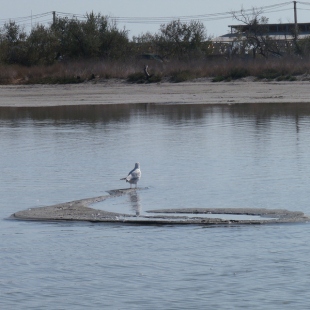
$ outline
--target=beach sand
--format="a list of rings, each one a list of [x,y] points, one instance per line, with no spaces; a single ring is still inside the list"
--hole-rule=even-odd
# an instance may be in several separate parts
[[[0,107],[27,107],[50,106],[85,105],[114,104],[146,103],[159,104],[225,104],[248,103],[306,103],[310,102],[310,81],[282,82],[269,82],[239,81],[215,83],[208,79],[190,82],[178,83],[138,84],[129,84],[120,80],[108,80],[96,83],[90,82],[78,84],[62,85],[12,85],[0,86],[1,97],[0,98]]]

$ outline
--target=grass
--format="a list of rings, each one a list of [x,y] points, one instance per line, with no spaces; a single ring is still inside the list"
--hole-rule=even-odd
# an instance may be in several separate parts
[[[0,84],[65,84],[80,83],[88,81],[95,83],[99,80],[114,79],[123,79],[130,83],[157,83],[163,80],[178,83],[192,80],[198,78],[210,78],[215,82],[236,80],[250,76],[256,77],[259,80],[295,81],[298,75],[307,75],[310,70],[310,59],[306,58],[303,59],[291,57],[293,58],[271,59],[243,60],[239,59],[225,60],[211,60],[207,59],[195,60],[188,62],[172,61],[163,63],[146,60],[147,61],[129,61],[125,62],[107,61],[75,61],[63,63],[56,63],[50,66],[40,66],[26,67],[15,65],[0,65]],[[151,77],[147,79],[144,74],[143,69],[145,64],[148,64]]]

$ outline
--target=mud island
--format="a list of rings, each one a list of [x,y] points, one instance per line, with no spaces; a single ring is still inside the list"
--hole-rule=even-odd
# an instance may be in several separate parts
[[[73,201],[44,207],[32,208],[14,213],[10,218],[20,220],[45,221],[79,221],[92,222],[115,223],[147,225],[154,224],[167,224],[182,225],[189,224],[212,225],[250,224],[298,223],[307,222],[310,218],[302,212],[278,209],[250,208],[191,208],[169,209],[152,210],[146,211],[148,215],[143,215],[137,216],[132,214],[118,213],[110,212],[93,208],[96,203],[123,195],[126,195],[134,191],[143,189],[142,187],[137,189],[122,189],[110,190],[107,195]],[[231,215],[249,215],[255,217],[259,216],[259,219],[229,219],[230,214]],[[220,215],[228,215],[228,219],[222,219]],[[208,217],[208,215],[219,215],[219,217]]]

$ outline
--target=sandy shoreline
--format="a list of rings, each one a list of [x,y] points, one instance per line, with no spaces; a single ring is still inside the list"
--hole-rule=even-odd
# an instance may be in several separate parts
[[[96,83],[85,83],[70,85],[12,85],[0,86],[0,107],[28,107],[51,106],[84,105],[115,104],[145,103],[162,104],[223,104],[246,103],[310,103],[310,81],[282,82],[263,82],[241,81],[213,83],[209,80],[179,83],[139,84],[129,84],[122,81],[109,80],[105,82]]]

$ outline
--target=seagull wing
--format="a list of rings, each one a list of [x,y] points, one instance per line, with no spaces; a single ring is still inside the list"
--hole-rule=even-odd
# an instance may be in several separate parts
[[[140,169],[133,169],[133,170],[129,172],[128,176],[126,177],[126,181],[129,181],[135,179],[139,179],[141,177],[141,173]]]

